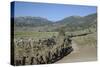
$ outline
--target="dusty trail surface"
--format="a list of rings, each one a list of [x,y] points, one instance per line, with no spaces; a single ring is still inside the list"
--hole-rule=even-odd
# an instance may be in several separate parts
[[[60,60],[55,63],[65,63],[74,62],[78,62],[91,61],[96,61],[97,59],[97,50],[95,46],[88,46],[90,45],[81,46],[77,44],[74,42],[72,42],[72,46],[74,50],[72,53],[71,51],[71,53]]]

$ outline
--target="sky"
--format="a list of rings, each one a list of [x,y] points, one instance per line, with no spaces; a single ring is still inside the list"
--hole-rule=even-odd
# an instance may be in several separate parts
[[[85,16],[89,14],[96,13],[97,11],[97,7],[95,6],[89,6],[75,5],[61,4],[55,4],[41,3],[27,2],[15,2],[14,9],[15,13],[14,11],[14,16],[17,17],[21,16],[25,16],[40,17],[47,18],[49,20],[53,21],[57,21],[62,19],[66,17],[73,16]]]

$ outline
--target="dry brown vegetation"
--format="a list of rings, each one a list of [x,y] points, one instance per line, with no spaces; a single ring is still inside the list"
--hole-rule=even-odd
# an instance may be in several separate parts
[[[61,35],[62,33],[63,32],[59,33],[60,35],[56,37],[57,36],[52,36],[51,38],[43,39],[44,38],[36,40],[32,39],[22,39],[24,38],[20,39],[15,39],[14,42],[14,46],[15,50],[13,51],[15,51],[14,54],[15,52],[14,61],[14,65],[22,65],[37,64],[46,64],[53,63],[59,60],[70,53],[72,50],[73,52],[73,49],[71,45],[71,39],[68,37],[64,35]]]
[[[73,61],[77,60],[77,58],[81,58],[80,59],[80,61],[82,61],[87,58],[90,57],[96,58],[96,42],[97,37],[96,36],[96,32],[88,32],[87,30],[85,31],[67,32],[63,32],[65,31],[61,29],[59,32],[60,33],[54,32],[16,32],[14,36],[15,36],[14,43],[15,52],[13,53],[15,53],[14,60],[14,65],[22,65],[39,64],[48,64],[56,62],[61,59],[67,55],[68,55],[67,59],[64,59],[65,62],[71,62],[69,61],[68,60],[68,59],[72,61],[73,63]],[[80,53],[76,53],[72,54],[73,52],[72,53],[74,46],[72,46],[72,40],[76,42],[77,43],[80,50],[78,52],[80,51]],[[91,52],[89,51],[94,50],[94,53],[89,55],[87,55]],[[93,48],[91,48],[91,45],[94,45]],[[85,57],[83,60],[84,55]],[[75,58],[75,57],[77,57],[76,60]],[[85,52],[89,52],[89,53],[87,53]],[[79,56],[76,55],[81,55]],[[84,50],[83,48],[84,46]],[[71,54],[69,54],[70,52]],[[63,62],[62,60],[61,62]],[[95,50],[94,48],[95,47]]]

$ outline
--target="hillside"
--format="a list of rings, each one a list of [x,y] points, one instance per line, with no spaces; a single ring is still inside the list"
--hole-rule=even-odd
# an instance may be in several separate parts
[[[79,30],[86,29],[90,27],[94,28],[92,27],[96,28],[97,22],[97,14],[95,13],[96,14],[91,14],[83,17],[77,16],[72,16],[68,17],[56,22],[57,25],[62,25],[69,31]]]
[[[61,20],[54,22],[44,18],[38,17],[27,17],[29,16],[25,17],[15,17],[14,24],[14,25],[16,28],[17,29],[19,27],[25,27],[26,29],[26,27],[30,28],[31,26],[33,32],[35,28],[35,32],[36,30],[39,31],[57,31],[60,29],[58,28],[64,27],[66,31],[71,31],[82,30],[92,28],[96,28],[97,24],[97,14],[95,13],[93,14],[91,14],[83,17],[79,16],[73,16],[67,17]]]
[[[52,22],[44,18],[38,17],[33,17],[28,16],[24,17],[15,17],[14,22],[15,26],[21,27],[19,26],[23,27],[24,26],[28,26],[31,27],[29,26],[34,27],[47,25],[51,25],[52,23]]]

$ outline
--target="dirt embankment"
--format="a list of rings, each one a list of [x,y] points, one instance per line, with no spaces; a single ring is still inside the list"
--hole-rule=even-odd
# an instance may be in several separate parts
[[[65,63],[74,62],[78,62],[91,61],[96,61],[97,59],[97,48],[96,47],[87,45],[83,46],[79,45],[74,42],[72,42],[72,44],[74,51],[72,52],[71,53],[60,60],[55,63]]]

